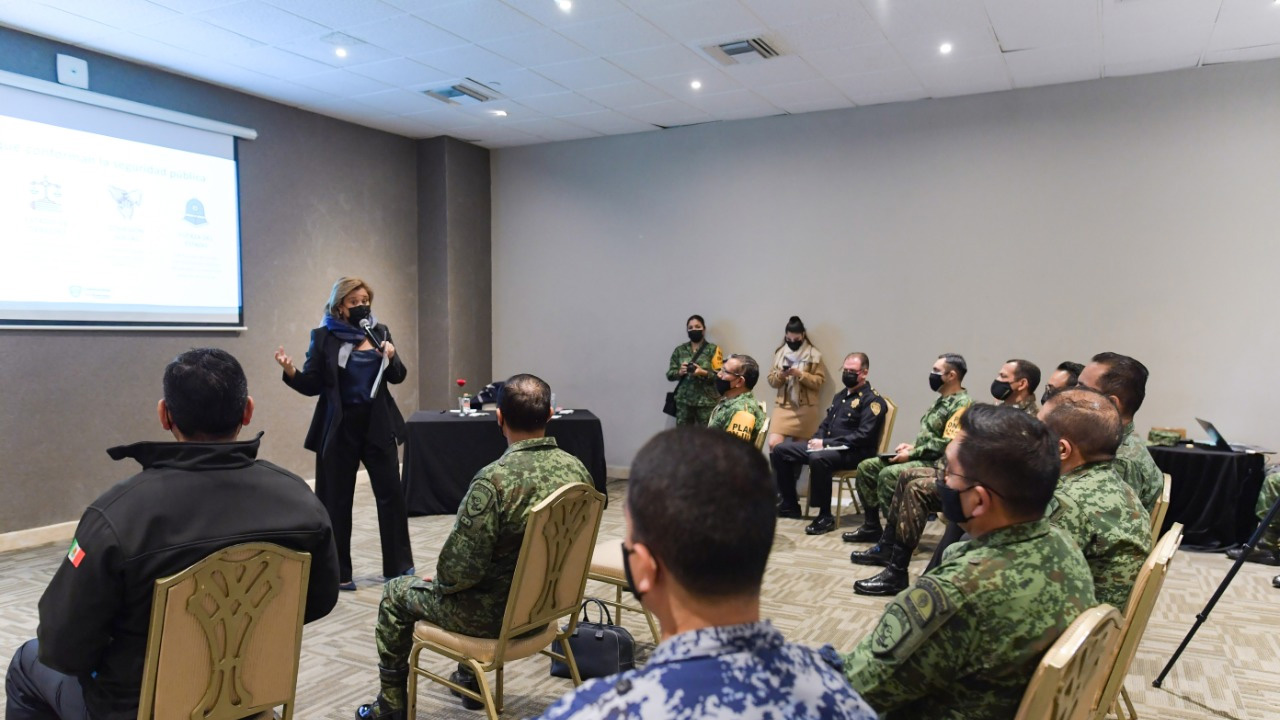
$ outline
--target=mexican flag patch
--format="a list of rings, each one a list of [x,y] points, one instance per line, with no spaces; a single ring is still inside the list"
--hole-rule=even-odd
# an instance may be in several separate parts
[[[86,555],[85,551],[80,547],[77,540],[73,538],[67,557],[74,567],[78,567]]]

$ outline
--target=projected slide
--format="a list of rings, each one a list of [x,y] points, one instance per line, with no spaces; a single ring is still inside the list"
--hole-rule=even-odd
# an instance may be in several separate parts
[[[235,160],[143,143],[0,115],[0,243],[10,275],[0,286],[0,324],[97,323],[111,325],[239,325],[241,321],[240,257]]]

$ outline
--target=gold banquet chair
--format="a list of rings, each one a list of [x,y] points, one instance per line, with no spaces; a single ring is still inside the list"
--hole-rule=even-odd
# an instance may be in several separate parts
[[[847,489],[856,512],[861,513],[862,509],[857,496],[854,482],[858,476],[858,472],[856,468],[833,472],[832,481],[837,485],[837,492],[835,506],[835,528],[840,528],[844,493]],[[888,397],[881,395],[886,405],[884,424],[883,423],[877,452],[882,454],[887,452],[898,408]]]
[[[638,604],[633,605],[623,603],[623,592],[627,585],[622,556],[622,540],[618,538],[598,542],[593,551],[588,579],[601,582],[614,586],[615,600],[600,600],[616,609],[617,624],[622,626],[622,611],[627,610],[644,613],[655,643],[661,641],[657,624],[651,613]]]
[[[573,634],[584,592],[592,549],[595,544],[605,497],[586,483],[573,483],[559,488],[530,511],[498,638],[481,638],[448,631],[426,621],[416,622],[410,659],[407,718],[415,718],[418,676],[423,676],[482,703],[490,720],[496,720],[503,707],[503,675],[505,663],[542,653],[567,663],[575,685],[582,683],[567,638]],[[480,687],[479,694],[419,666],[419,656],[424,649],[470,666]],[[491,691],[486,672],[496,672],[496,692]],[[562,655],[548,649],[554,640],[561,640]],[[567,617],[569,621],[565,631],[558,632],[557,622]]]
[[[1163,476],[1163,489],[1155,504],[1150,517],[1151,525],[1152,547],[1155,548],[1159,540],[1163,522],[1167,514],[1171,496],[1171,490],[1172,482],[1170,474],[1166,473]]]
[[[1096,703],[1092,717],[1096,720],[1102,720],[1110,713],[1123,720],[1136,720],[1137,713],[1123,684],[1139,644],[1147,626],[1167,574],[1169,565],[1182,540],[1183,525],[1176,522],[1158,542],[1140,570],[1129,599],[1120,638],[1111,661],[1103,666],[1109,669],[1109,674]],[[1122,714],[1121,701],[1123,701],[1127,714]]]
[[[770,418],[765,401],[759,401],[760,406],[765,418],[757,435],[754,445],[757,450],[763,451],[768,435],[770,424]]]
[[[290,719],[293,711],[311,555],[267,543],[246,543],[218,550],[180,573],[156,580],[137,718],[144,720],[232,720],[250,717],[272,718],[275,707],[282,707],[281,718]]]
[[[1104,604],[1085,611],[1067,628],[1041,659],[1019,707],[1015,720],[1086,720],[1090,715],[1093,703],[1106,679],[1105,664],[1121,634],[1121,616],[1113,606]]]

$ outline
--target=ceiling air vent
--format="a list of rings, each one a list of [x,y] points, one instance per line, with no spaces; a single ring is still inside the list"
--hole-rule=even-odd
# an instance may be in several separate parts
[[[499,94],[490,88],[473,80],[467,79],[466,81],[440,88],[423,91],[427,96],[452,105],[474,105],[490,101],[498,98]]]
[[[763,38],[758,37],[724,43],[717,45],[706,46],[702,49],[711,57],[723,65],[748,64],[759,62],[781,55],[770,43]]]

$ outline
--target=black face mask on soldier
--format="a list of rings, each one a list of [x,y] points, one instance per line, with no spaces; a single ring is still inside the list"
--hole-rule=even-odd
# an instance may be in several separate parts
[[[642,600],[642,594],[637,589],[634,582],[629,562],[629,555],[635,551],[627,548],[625,543],[622,543],[623,562],[624,574],[627,589],[638,601]]]
[[[698,343],[702,341],[704,337],[704,330],[689,330],[687,333],[690,340],[695,343]]]
[[[967,523],[973,517],[965,517],[960,498],[961,494],[977,486],[972,486],[963,490],[955,490],[946,484],[944,475],[940,473],[936,480],[936,484],[943,515],[948,521],[957,524]]]
[[[1011,383],[997,379],[991,383],[991,394],[996,400],[1003,401],[1012,393]]]
[[[936,392],[944,385],[941,373],[935,372],[931,372],[929,376],[929,384],[932,391]]]
[[[783,341],[791,351],[798,351],[803,344],[803,340],[798,340],[794,341],[788,340]]]
[[[717,376],[714,380],[714,384],[717,392],[722,395],[729,391],[731,383],[731,380],[727,380]]]

